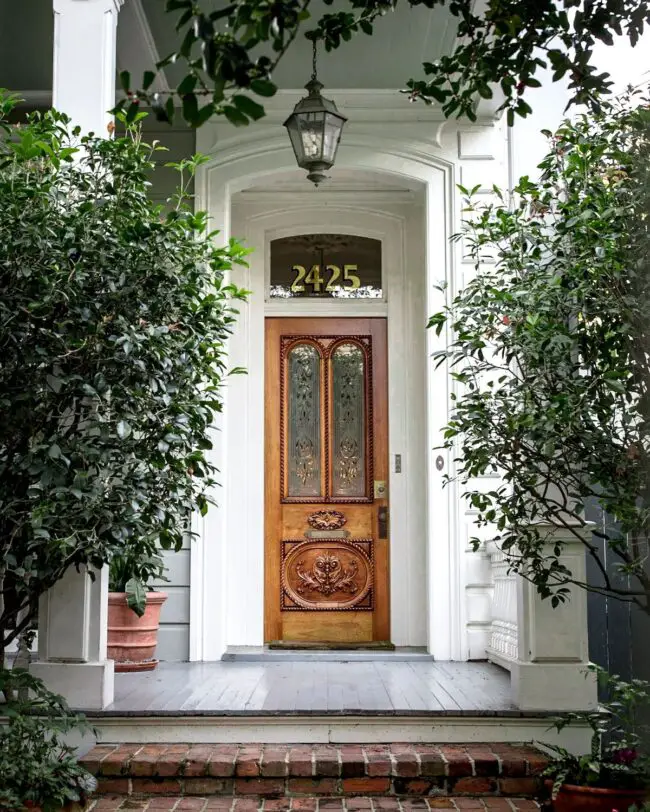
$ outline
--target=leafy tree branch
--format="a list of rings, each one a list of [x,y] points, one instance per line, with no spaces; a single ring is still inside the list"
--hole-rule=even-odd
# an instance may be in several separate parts
[[[599,41],[612,46],[615,36],[624,36],[635,46],[650,21],[650,3],[643,0],[488,0],[479,14],[474,0],[343,0],[333,10],[312,18],[310,0],[235,0],[216,9],[206,0],[166,0],[166,12],[177,15],[178,46],[151,71],[147,71],[138,87],[133,87],[127,71],[120,76],[126,98],[117,105],[133,121],[142,105],[151,105],[161,120],[173,120],[177,98],[184,119],[193,126],[200,126],[213,115],[222,115],[239,127],[264,116],[263,99],[276,93],[273,72],[298,34],[320,41],[328,52],[340,48],[360,34],[372,36],[376,25],[390,26],[392,12],[401,7],[447,8],[457,27],[457,41],[451,53],[423,62],[423,77],[404,77],[404,90],[412,100],[439,104],[445,116],[465,116],[475,121],[477,100],[498,96],[500,109],[506,110],[509,123],[531,113],[532,90],[541,86],[539,74],[549,68],[553,81],[567,80],[572,104],[586,104],[596,111],[611,85],[607,72],[599,72],[593,60],[593,48]],[[173,62],[184,65],[185,74],[170,94],[150,92],[157,73]]]
[[[556,133],[547,133],[550,151],[542,162],[539,182],[522,177],[512,196],[494,188],[489,196],[463,188],[468,221],[460,235],[477,273],[446,309],[432,316],[429,326],[450,338],[448,349],[437,354],[437,364],[448,363],[457,385],[452,416],[444,431],[445,446],[457,453],[458,476],[470,504],[477,512],[477,524],[493,533],[512,569],[535,583],[541,595],[556,603],[566,598],[570,584],[626,600],[650,614],[650,576],[648,565],[650,530],[650,287],[650,103],[641,90],[611,102],[602,102],[599,110],[564,123]],[[574,575],[562,562],[563,537],[580,541],[600,572],[600,580],[589,584]],[[592,534],[583,514],[589,499],[616,521],[616,528]],[[491,491],[476,486],[476,477],[497,474],[502,483]],[[615,578],[594,538],[603,539],[607,556],[616,560]]]

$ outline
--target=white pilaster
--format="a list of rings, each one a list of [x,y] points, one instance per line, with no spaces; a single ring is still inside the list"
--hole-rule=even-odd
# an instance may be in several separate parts
[[[553,609],[550,599],[542,600],[534,584],[522,577],[517,577],[517,626],[518,646],[517,657],[510,665],[514,701],[521,710],[586,710],[597,708],[597,688],[595,676],[587,671],[588,663],[587,593],[583,587],[570,586],[570,598]],[[563,548],[560,560],[580,583],[586,581],[585,546],[573,533],[564,528],[547,526],[539,528],[548,538],[545,552],[551,557],[555,542],[560,542]],[[591,533],[590,526],[580,532]]]
[[[113,701],[113,662],[107,658],[108,571],[105,566],[92,577],[87,573],[69,569],[62,580],[41,599],[39,610],[39,661],[31,665],[32,673],[43,679],[49,688],[64,696],[76,708],[88,710],[104,708]],[[92,132],[106,137],[108,124],[113,119],[108,111],[115,105],[116,40],[118,11],[125,0],[52,0],[54,17],[53,106],[70,116],[73,125],[79,125],[83,132]]]
[[[125,0],[52,0],[54,16],[53,79],[52,99],[53,106],[71,117],[75,125],[79,125],[84,133],[92,131],[101,136],[106,135],[106,128],[112,118],[108,112],[115,104],[116,46],[116,36],[118,12]]]
[[[39,660],[30,666],[31,673],[42,679],[50,689],[62,695],[76,708],[85,710],[102,709],[113,701],[113,660],[107,660],[107,627],[108,571],[105,567],[95,573],[94,581],[86,572],[77,573],[75,569],[69,569],[61,581],[41,599],[39,607]]]

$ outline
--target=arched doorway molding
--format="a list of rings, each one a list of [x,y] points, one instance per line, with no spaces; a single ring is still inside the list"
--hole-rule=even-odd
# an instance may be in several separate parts
[[[261,493],[263,468],[255,464],[260,418],[259,330],[264,318],[248,303],[239,319],[246,341],[233,340],[233,364],[249,368],[247,387],[257,395],[235,393],[239,380],[228,385],[226,410],[215,443],[215,457],[222,472],[219,505],[195,523],[196,538],[192,551],[190,659],[215,660],[232,644],[262,645],[261,552],[263,517],[241,491],[246,475],[249,489]],[[447,338],[426,330],[423,343],[424,417],[420,441],[425,447],[423,470],[426,511],[425,519],[424,642],[437,659],[463,659],[465,655],[462,556],[459,540],[457,496],[454,487],[442,488],[442,475],[451,471],[452,459],[436,448],[449,410],[450,381],[444,366],[435,369],[430,355],[445,344]],[[345,138],[334,170],[361,169],[375,173],[378,178],[402,178],[419,183],[424,201],[420,244],[424,305],[423,316],[440,308],[455,289],[454,258],[449,242],[456,216],[453,203],[454,163],[450,155],[433,156],[421,142],[357,133]],[[283,201],[272,211],[253,213],[246,219],[258,251],[250,261],[259,281],[260,248],[274,234],[305,233],[327,225],[327,229],[383,238],[392,263],[407,267],[410,236],[406,220],[378,195],[374,204],[371,192],[334,203],[335,192],[306,188],[305,193]],[[242,234],[233,232],[233,205],[239,193],[261,184],[271,187],[274,178],[295,168],[295,160],[283,132],[214,145],[214,133],[204,133],[198,148],[210,157],[197,176],[198,207],[206,209],[224,239]],[[395,632],[398,645],[418,636],[416,620],[402,612]],[[395,578],[403,578],[402,588],[409,591],[407,567],[401,572],[393,551]],[[248,593],[249,612],[242,614],[242,604],[232,599],[234,594]],[[243,470],[233,459],[243,448],[250,457]],[[393,618],[403,590],[393,585]],[[258,406],[242,416],[242,407],[257,402]],[[392,501],[399,486],[396,479],[391,482]],[[444,281],[448,287],[444,294],[435,287]],[[238,453],[227,439],[236,437]],[[247,542],[237,547],[242,532]],[[393,439],[400,432],[392,426]],[[399,339],[394,327],[393,340]]]

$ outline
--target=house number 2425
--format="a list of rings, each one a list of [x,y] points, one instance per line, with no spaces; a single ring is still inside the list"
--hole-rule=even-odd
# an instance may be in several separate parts
[[[312,266],[309,272],[303,265],[293,265],[292,270],[296,275],[291,285],[291,291],[297,293],[305,291],[307,286],[313,289],[314,293],[331,292],[343,288],[352,290],[360,287],[361,282],[357,272],[359,267],[355,264],[348,264],[341,266],[329,264],[325,266],[323,275],[321,272],[321,266],[317,264]]]

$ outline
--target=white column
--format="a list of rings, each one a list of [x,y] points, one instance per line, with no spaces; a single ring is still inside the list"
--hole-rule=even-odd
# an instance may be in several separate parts
[[[583,587],[570,586],[570,598],[554,609],[549,598],[542,601],[534,584],[522,577],[517,577],[517,657],[510,665],[513,694],[513,700],[521,710],[584,710],[597,708],[597,689],[595,676],[586,670],[589,664],[587,614],[587,593]],[[559,561],[568,568],[577,581],[586,582],[585,546],[567,529],[549,526],[539,528],[548,538],[546,549],[548,555],[552,556],[554,541],[560,541],[564,547]],[[585,527],[582,532],[591,533],[591,527]]]
[[[31,672],[43,679],[49,688],[64,696],[76,708],[88,710],[104,708],[113,701],[113,662],[106,659],[107,651],[108,571],[105,567],[95,573],[94,581],[87,572],[68,571],[60,582],[42,598],[39,608],[39,661],[31,665]],[[94,132],[99,136],[108,136],[107,127],[112,118],[108,111],[115,105],[115,75],[117,16],[124,0],[53,0],[54,30],[53,106],[70,116],[73,125],[79,125],[83,132]]]
[[[116,49],[116,36],[118,12],[125,0],[53,0],[54,23],[53,72],[53,106],[71,117],[74,125],[79,125],[84,133],[92,131],[101,137],[107,134],[106,128],[112,118],[108,112],[115,105]]]
[[[228,645],[228,572],[228,545],[223,541],[233,537],[228,524],[227,508],[230,488],[229,477],[224,474],[219,481],[218,504],[212,505],[204,518],[195,512],[192,517],[192,529],[196,534],[192,544],[190,580],[190,606],[189,661],[216,661],[221,659]],[[211,228],[219,230],[219,242],[226,244],[231,234],[231,184],[229,179],[217,182],[210,176],[215,170],[208,165],[199,167],[196,179],[196,209],[209,211]],[[211,430],[212,448],[208,453],[209,460],[222,472],[229,471],[228,448],[230,443],[241,443],[241,431],[227,432],[229,408],[229,386],[223,388],[223,411],[215,416]],[[217,140],[217,126],[210,122],[196,131],[196,148],[199,153],[209,155],[214,153]],[[254,305],[248,303],[245,310]],[[237,329],[242,329],[238,322]]]

